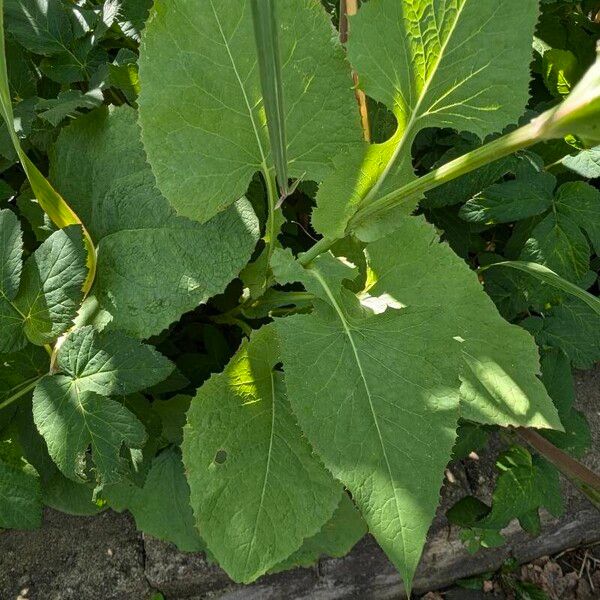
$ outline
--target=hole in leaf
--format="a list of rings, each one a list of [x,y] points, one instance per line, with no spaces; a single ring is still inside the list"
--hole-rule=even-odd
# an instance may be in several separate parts
[[[223,464],[226,462],[228,455],[226,451],[221,449],[216,452],[215,456],[214,461],[217,464]]]

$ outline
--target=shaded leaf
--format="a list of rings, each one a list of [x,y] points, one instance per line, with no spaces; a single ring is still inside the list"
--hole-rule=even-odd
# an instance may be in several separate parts
[[[493,185],[487,188],[468,201],[460,210],[460,216],[467,221],[478,223],[502,223],[520,220],[532,216],[543,213],[552,205],[553,195],[556,180],[554,176],[545,172],[539,172],[513,180]]]
[[[444,244],[440,244],[433,228],[420,218],[405,219],[397,232],[368,246],[367,251],[375,283],[369,291],[373,295],[388,294],[403,305],[414,308],[443,306],[445,318],[444,328],[449,329],[449,337],[458,336],[462,341],[462,353],[465,366],[461,373],[461,417],[481,423],[551,428],[561,428],[556,411],[543,386],[536,376],[539,371],[539,361],[536,347],[531,336],[520,328],[505,321],[498,313],[492,301],[485,293],[474,272]]]
[[[120,328],[142,339],[157,334],[186,312],[193,309],[224,289],[248,261],[259,235],[257,219],[245,198],[204,225],[177,216],[155,187],[155,182],[141,145],[135,111],[123,106],[118,109],[98,110],[82,117],[62,132],[57,142],[52,162],[51,176],[65,196],[71,198],[75,209],[89,229],[98,247],[97,276],[93,292],[101,308],[113,316],[111,327]]]
[[[117,510],[129,510],[134,517],[138,529],[156,538],[174,543],[180,551],[197,552],[205,549],[205,545],[195,528],[194,516],[190,504],[190,492],[184,473],[180,452],[174,448],[169,448],[155,457],[142,489],[126,483],[119,484],[106,490],[111,507]]]
[[[46,441],[50,455],[56,464],[66,476],[76,481],[85,480],[85,461],[87,449],[90,444],[98,480],[103,484],[113,483],[121,480],[127,471],[127,462],[120,454],[123,444],[133,449],[142,447],[146,439],[146,434],[143,426],[136,417],[119,403],[89,391],[80,392],[76,382],[64,375],[45,376],[36,387],[33,398],[33,413],[35,424]]]
[[[304,541],[303,545],[289,557],[271,569],[272,573],[286,570],[297,567],[309,567],[322,557],[341,557],[347,554],[352,548],[368,531],[365,523],[348,495],[344,493],[338,507],[329,521],[326,522],[318,533]]]
[[[74,225],[55,232],[28,258],[24,265],[20,290],[13,303],[23,316],[22,324],[29,340],[34,344],[43,345],[54,341],[69,328],[83,299],[83,286],[87,275],[86,254],[81,227]]]

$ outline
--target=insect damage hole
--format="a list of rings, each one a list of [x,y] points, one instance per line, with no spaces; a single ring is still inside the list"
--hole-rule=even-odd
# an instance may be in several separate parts
[[[214,459],[214,463],[220,465],[225,463],[227,459],[228,455],[226,451],[222,449],[221,449],[216,452]]]

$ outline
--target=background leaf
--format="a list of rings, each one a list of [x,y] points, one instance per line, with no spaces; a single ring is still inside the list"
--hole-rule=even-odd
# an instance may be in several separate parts
[[[192,0],[157,1],[145,33],[140,62],[140,76],[144,83],[139,101],[144,144],[161,190],[180,214],[205,222],[245,193],[254,173],[261,169],[266,176],[273,164],[263,110],[252,23],[250,2],[219,2],[208,0],[199,5]],[[319,3],[308,0],[279,0],[277,5],[283,86],[286,108],[287,152],[290,177],[321,181],[331,167],[331,159],[338,151],[361,141],[361,130],[353,93],[350,72],[326,14]],[[179,31],[175,45],[170,35],[173,31]]]

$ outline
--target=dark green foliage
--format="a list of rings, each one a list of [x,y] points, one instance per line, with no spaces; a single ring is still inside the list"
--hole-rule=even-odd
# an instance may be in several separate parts
[[[485,164],[353,229],[361,203],[376,200],[520,126],[565,99],[594,60],[599,28],[588,3],[542,0],[529,63],[537,2],[465,4],[464,13],[445,15],[440,3],[414,0],[423,9],[416,22],[404,19],[401,0],[369,0],[353,20],[346,49],[337,40],[338,2],[275,1],[280,79],[270,89],[256,68],[251,6],[232,0],[122,0],[4,0],[5,51],[16,139],[84,224],[56,229],[35,199],[6,124],[0,123],[0,528],[38,527],[44,505],[75,514],[94,514],[106,508],[131,511],[140,529],[188,551],[206,551],[235,579],[248,582],[265,573],[314,564],[322,555],[343,556],[369,529],[410,584],[438,500],[443,471],[449,460],[466,460],[503,427],[540,427],[547,441],[579,458],[592,439],[585,418],[575,407],[572,368],[591,368],[600,358],[600,317],[595,309],[600,261],[600,150],[573,136],[544,142]],[[490,505],[468,495],[446,513],[470,551],[503,544],[502,529],[515,519],[533,536],[540,531],[540,507],[558,516],[562,508],[557,470],[510,439],[497,458],[498,477]],[[425,56],[415,56],[415,43],[441,17],[457,20],[445,44],[423,43]],[[363,144],[350,64],[367,96],[373,145]],[[489,265],[516,259],[547,267],[569,284],[557,285],[528,271]],[[90,266],[83,241],[88,231],[98,253],[93,287],[83,290]],[[329,253],[303,260],[319,235],[340,238]],[[537,591],[508,578],[517,596],[536,598]],[[412,64],[411,78],[397,66]],[[279,190],[288,195],[279,209]]]

